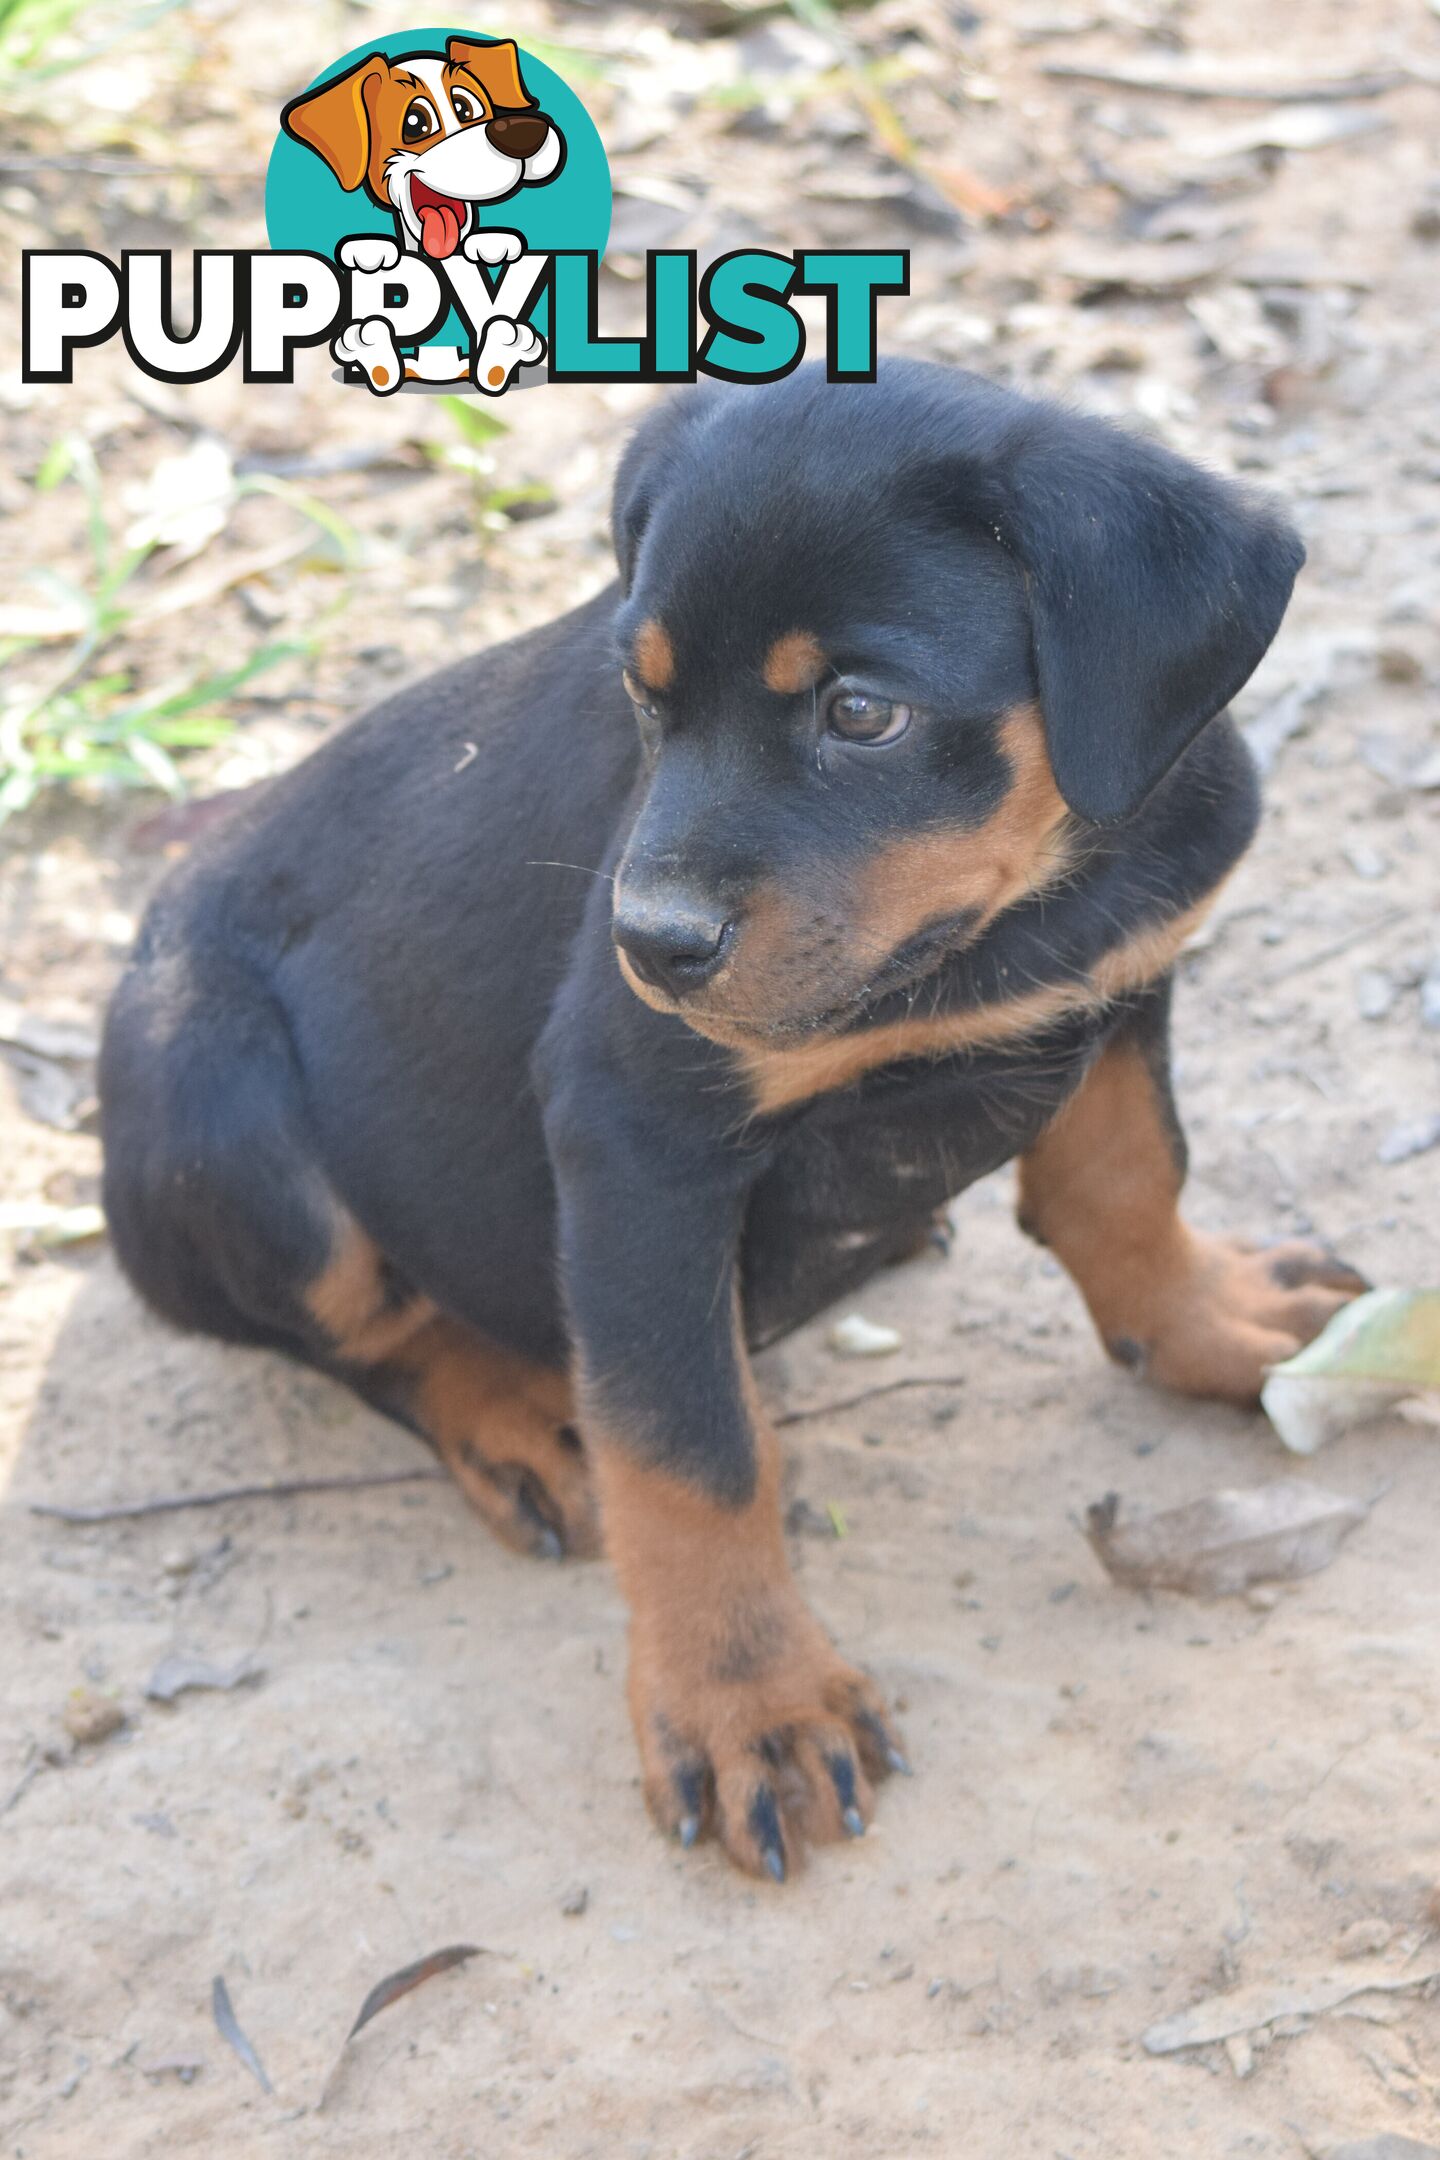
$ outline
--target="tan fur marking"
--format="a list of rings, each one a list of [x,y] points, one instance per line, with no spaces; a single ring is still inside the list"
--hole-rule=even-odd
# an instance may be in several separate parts
[[[1062,875],[1068,862],[1069,814],[1053,780],[1039,711],[1028,705],[1007,714],[998,735],[1011,770],[1011,781],[995,814],[977,827],[904,838],[876,855],[856,878],[831,878],[828,894],[793,892],[774,884],[759,886],[748,898],[732,953],[705,988],[678,1007],[667,995],[643,988],[627,969],[626,981],[654,1010],[677,1011],[698,1034],[763,1060],[771,1054],[756,1045],[806,1011],[856,998],[866,980],[901,946],[928,925],[971,909],[982,929],[1003,909]],[[817,943],[816,920],[830,938]]]
[[[801,1841],[829,1841],[847,1835],[826,1757],[855,1748],[861,1763],[853,1802],[866,1821],[874,1804],[869,1779],[887,1773],[884,1703],[869,1682],[842,1659],[806,1605],[790,1571],[782,1532],[779,1446],[758,1402],[740,1334],[736,1305],[736,1349],[755,1447],[757,1474],[754,1495],[744,1507],[724,1507],[690,1483],[641,1461],[625,1438],[587,1421],[608,1555],[630,1608],[629,1702],[642,1760],[647,1804],[662,1830],[677,1831],[685,1803],[674,1774],[683,1763],[706,1766],[713,1780],[714,1825],[730,1857],[752,1874],[765,1868],[749,1805],[759,1778],[772,1777],[784,1811],[787,1862],[799,1861]],[[766,1765],[760,1743],[780,1741],[791,1753],[783,1778]]]
[[[861,881],[860,920],[875,927],[884,950],[895,950],[933,921],[968,908],[978,910],[983,926],[1030,891],[1050,882],[1063,871],[1068,810],[1052,775],[1039,710],[1024,706],[1010,713],[999,727],[999,744],[1011,768],[1012,780],[998,809],[978,829],[911,835],[879,853]]]
[[[647,618],[638,626],[633,643],[633,654],[636,672],[648,689],[663,692],[672,686],[675,673],[675,657],[672,642],[664,627],[655,618]]]
[[[765,686],[778,695],[796,695],[814,686],[826,671],[828,663],[815,638],[808,632],[796,630],[788,633],[774,641],[764,659],[762,671]]]
[[[393,1362],[416,1379],[412,1413],[474,1508],[505,1543],[522,1550],[530,1549],[535,1524],[521,1504],[527,1474],[542,1490],[530,1489],[532,1507],[557,1518],[567,1554],[592,1556],[600,1547],[588,1462],[578,1450],[566,1447],[557,1436],[575,1415],[569,1379],[504,1350],[444,1315],[438,1317],[400,1349]]]
[[[533,1504],[555,1516],[568,1554],[594,1553],[599,1547],[587,1460],[557,1437],[574,1415],[569,1380],[504,1350],[438,1310],[431,1300],[419,1295],[394,1308],[387,1306],[379,1248],[346,1213],[341,1215],[332,1260],[305,1292],[306,1305],[344,1363],[373,1370],[383,1366],[413,1382],[410,1412],[479,1514],[502,1541],[516,1549],[529,1550],[537,1527],[534,1514],[519,1505],[523,1475],[528,1472],[544,1491]]]
[[[854,1082],[880,1066],[906,1058],[939,1058],[958,1051],[1033,1035],[1072,1012],[1104,1003],[1157,979],[1198,927],[1214,898],[1212,894],[1182,914],[1148,929],[1105,955],[1086,980],[1041,988],[1008,1001],[931,1019],[907,1019],[857,1033],[774,1050],[749,1047],[738,1051],[758,1114],[768,1115]]]
[[[1256,1401],[1268,1365],[1293,1355],[1364,1283],[1350,1270],[1316,1248],[1297,1243],[1267,1250],[1191,1231],[1178,1212],[1182,1173],[1153,1074],[1139,1050],[1122,1042],[1104,1051],[1075,1095],[1020,1163],[1021,1222],[1053,1250],[1080,1288],[1102,1340],[1123,1362],[1142,1364],[1149,1378],[1180,1392],[1248,1403]]]
[[[343,1216],[337,1230],[332,1256],[323,1272],[304,1290],[304,1302],[315,1320],[330,1338],[340,1359],[366,1367],[387,1360],[436,1313],[430,1300],[417,1296],[398,1306],[391,1305],[385,1294],[379,1249],[348,1215]]]

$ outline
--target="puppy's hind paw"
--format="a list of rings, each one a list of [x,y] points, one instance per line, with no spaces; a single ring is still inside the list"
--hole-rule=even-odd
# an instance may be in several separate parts
[[[545,356],[545,340],[529,325],[504,316],[495,316],[486,326],[474,359],[473,378],[476,388],[488,395],[498,396],[508,387],[521,366],[534,364]]]
[[[389,322],[384,317],[376,316],[347,326],[332,342],[331,351],[336,361],[346,367],[357,367],[363,371],[370,388],[377,395],[388,396],[400,387],[404,371]]]
[[[493,267],[515,261],[526,252],[526,244],[521,235],[509,231],[481,229],[468,235],[462,245],[462,254],[469,261]]]
[[[357,235],[345,239],[338,250],[337,259],[342,268],[367,273],[385,272],[396,268],[400,261],[400,248],[393,238],[382,235]]]

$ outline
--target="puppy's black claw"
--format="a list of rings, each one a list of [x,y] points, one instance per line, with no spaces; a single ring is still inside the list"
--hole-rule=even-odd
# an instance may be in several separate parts
[[[871,1775],[883,1775],[889,1770],[906,1776],[913,1775],[909,1762],[894,1743],[884,1720],[872,1710],[860,1710],[854,1720],[862,1739],[862,1752]]]
[[[786,1877],[786,1865],[783,1840],[778,1809],[774,1792],[768,1785],[762,1785],[755,1792],[749,1807],[748,1826],[759,1850],[764,1867],[776,1883],[782,1883]]]
[[[560,1560],[566,1556],[562,1530],[553,1518],[553,1504],[541,1480],[529,1468],[521,1470],[513,1486],[515,1513],[530,1531],[530,1549],[533,1555],[546,1560]]]
[[[678,1841],[683,1849],[688,1850],[692,1848],[698,1839],[700,1825],[698,1817],[693,1814],[687,1814],[679,1823],[677,1831]]]
[[[828,1756],[827,1765],[841,1812],[841,1819],[852,1836],[863,1834],[863,1822],[857,1809],[854,1767],[848,1755],[838,1753]]]

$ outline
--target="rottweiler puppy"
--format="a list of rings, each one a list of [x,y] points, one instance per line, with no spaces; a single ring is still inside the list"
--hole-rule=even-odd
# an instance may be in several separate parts
[[[1362,1279],[1308,1243],[1265,1248],[1195,1234],[1177,1212],[1186,1155],[1167,1075],[1171,970],[1256,827],[1256,777],[1225,709],[1274,638],[1304,551],[1278,510],[1143,439],[943,368],[888,362],[874,385],[833,385],[809,367],[766,389],[683,392],[655,409],[622,457],[613,510],[619,580],[554,624],[425,679],[353,724],[245,809],[161,888],[110,1011],[101,1066],[108,1212],[119,1257],[150,1306],[180,1326],[305,1358],[425,1435],[506,1543],[546,1554],[592,1550],[599,1520],[632,1615],[629,1696],[652,1814],[685,1845],[712,1831],[743,1869],[783,1879],[808,1843],[863,1833],[877,1780],[906,1765],[884,1701],[808,1612],[786,1563],[776,1450],[748,1357],[922,1244],[937,1209],[971,1182],[1018,1157],[1022,1221],[1070,1270],[1111,1356],[1171,1390],[1253,1403],[1266,1368],[1313,1336]]]

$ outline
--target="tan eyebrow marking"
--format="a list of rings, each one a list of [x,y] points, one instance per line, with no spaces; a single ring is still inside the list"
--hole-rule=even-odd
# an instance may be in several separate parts
[[[648,618],[639,625],[634,638],[634,658],[637,672],[649,688],[663,691],[671,686],[675,672],[675,654],[669,635],[656,619]]]
[[[794,695],[813,687],[827,670],[827,662],[815,638],[809,632],[794,630],[776,639],[765,656],[762,671],[767,688],[779,695]]]

